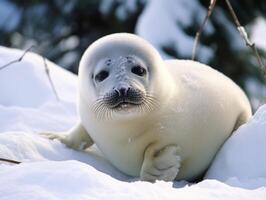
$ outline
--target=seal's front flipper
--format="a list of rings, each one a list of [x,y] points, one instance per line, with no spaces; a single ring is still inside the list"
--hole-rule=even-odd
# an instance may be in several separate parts
[[[89,147],[94,143],[90,136],[81,124],[81,122],[74,127],[67,133],[66,134],[62,133],[42,133],[40,134],[52,140],[57,139],[69,147],[74,149],[77,150],[84,150]]]
[[[179,171],[181,159],[178,153],[179,148],[175,145],[168,145],[158,150],[156,146],[156,142],[148,146],[145,152],[143,164],[141,170],[140,176],[141,180],[145,181],[154,182],[157,180],[172,181],[175,179]]]

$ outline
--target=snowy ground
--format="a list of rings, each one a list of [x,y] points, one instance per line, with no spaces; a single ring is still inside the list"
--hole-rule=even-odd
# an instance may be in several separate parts
[[[27,54],[22,62],[10,66],[0,71],[0,157],[8,158],[23,161],[21,165],[0,164],[0,200],[48,200],[115,199],[136,199],[140,200],[151,199],[207,199],[266,200],[266,194],[266,106],[262,106],[251,121],[239,129],[226,143],[218,155],[208,173],[205,180],[196,184],[181,182],[168,183],[159,181],[154,184],[138,181],[138,179],[125,176],[110,165],[100,154],[95,147],[87,152],[77,152],[67,148],[58,141],[49,141],[39,136],[37,132],[46,131],[65,131],[75,124],[78,119],[75,107],[77,91],[77,77],[49,62],[50,72],[61,101],[57,102],[45,73],[42,57],[32,54]],[[0,47],[0,66],[21,56],[23,52]]]

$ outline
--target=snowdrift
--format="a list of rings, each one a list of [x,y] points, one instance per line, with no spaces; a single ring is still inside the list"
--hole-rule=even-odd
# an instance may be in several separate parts
[[[42,57],[32,53],[28,53],[21,62],[15,63],[0,71],[0,157],[23,161],[18,165],[13,165],[6,163],[0,163],[0,200],[50,200],[115,199],[136,199],[140,200],[151,199],[229,199],[266,200],[266,106],[262,106],[248,123],[239,128],[226,143],[218,154],[204,180],[198,183],[176,182],[165,182],[159,181],[154,184],[140,181],[136,178],[129,177],[116,170],[101,154],[95,146],[86,152],[78,152],[67,148],[58,141],[50,141],[41,137],[38,133],[44,131],[56,131],[63,132],[69,129],[77,122],[78,118],[76,111],[77,83],[77,77],[52,63],[47,61],[53,82],[61,100],[57,101],[47,78]],[[0,47],[0,66],[18,58],[22,55],[22,51]]]

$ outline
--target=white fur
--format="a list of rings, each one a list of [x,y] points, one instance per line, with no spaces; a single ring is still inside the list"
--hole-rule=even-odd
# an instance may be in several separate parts
[[[202,175],[223,143],[238,126],[247,121],[251,114],[250,104],[242,90],[227,77],[208,66],[189,60],[175,60],[163,61],[155,49],[146,41],[132,34],[121,33],[107,36],[100,39],[91,45],[86,51],[81,59],[79,71],[79,84],[80,94],[79,109],[81,120],[81,124],[88,133],[88,142],[92,139],[110,162],[124,173],[134,176],[140,176],[142,180],[153,181],[157,179],[164,180],[184,179],[191,180]],[[99,92],[121,83],[115,78],[110,76],[110,82],[102,88],[97,86],[90,80],[94,69],[100,66],[103,58],[110,57],[115,60],[128,55],[135,56],[149,67],[148,80],[142,82],[127,74],[130,80],[134,79],[142,90],[153,94],[157,101],[159,106],[150,112],[144,113],[137,112],[134,108],[113,114],[110,119],[99,119],[90,107],[99,97]],[[71,135],[72,141],[81,135],[74,131]],[[75,147],[80,145],[71,143],[70,147]],[[70,142],[62,142],[70,144]]]

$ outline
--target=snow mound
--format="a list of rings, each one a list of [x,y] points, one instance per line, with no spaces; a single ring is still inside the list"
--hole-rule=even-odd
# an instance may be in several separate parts
[[[232,177],[242,180],[262,178],[266,178],[266,158],[265,154],[266,150],[266,105],[260,107],[251,120],[247,123],[241,126],[226,142],[214,161],[205,178],[211,178],[220,180],[224,181]]]
[[[111,199],[136,199],[140,200],[153,199],[207,199],[265,200],[266,192],[265,157],[266,136],[262,134],[265,129],[266,106],[262,107],[250,122],[240,128],[228,141],[221,150],[206,177],[218,179],[214,180],[207,179],[196,184],[188,183],[184,181],[176,182],[165,182],[159,181],[154,184],[139,181],[139,179],[126,176],[113,167],[101,154],[95,146],[86,152],[80,152],[69,149],[58,141],[50,141],[40,136],[37,132],[48,131],[58,131],[63,132],[71,128],[78,119],[76,111],[77,77],[51,63],[47,62],[52,77],[61,101],[57,101],[52,91],[43,67],[43,61],[41,57],[29,52],[22,61],[0,71],[0,157],[23,161],[18,165],[12,165],[4,162],[0,163],[0,200],[7,200],[54,200]],[[0,66],[18,58],[22,55],[22,51],[0,47]]]
[[[50,83],[45,71],[45,67],[44,62],[42,57],[34,53],[28,52],[24,57],[21,62],[17,62],[1,70],[0,77],[0,104],[7,106],[34,107],[34,108],[38,107],[44,103],[56,98],[51,87]],[[67,102],[72,101],[76,98],[77,94],[77,83],[75,75],[71,74],[70,72],[66,71],[49,61],[47,61],[52,80],[61,99]],[[18,59],[22,56],[24,52],[19,50],[0,47],[0,66],[4,65]]]

